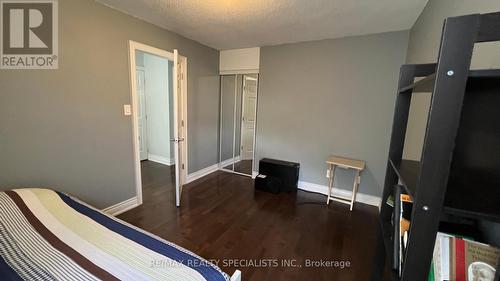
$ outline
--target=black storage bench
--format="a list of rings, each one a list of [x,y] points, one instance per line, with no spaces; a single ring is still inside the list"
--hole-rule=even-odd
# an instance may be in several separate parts
[[[262,158],[259,163],[259,174],[255,180],[255,189],[274,193],[285,192],[291,192],[297,190],[299,175],[300,164],[298,163],[266,158]]]

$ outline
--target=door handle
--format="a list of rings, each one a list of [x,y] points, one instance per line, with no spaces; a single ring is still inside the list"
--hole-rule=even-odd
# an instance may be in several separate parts
[[[181,142],[185,140],[184,138],[171,138],[170,141],[173,142],[177,142],[175,143]]]

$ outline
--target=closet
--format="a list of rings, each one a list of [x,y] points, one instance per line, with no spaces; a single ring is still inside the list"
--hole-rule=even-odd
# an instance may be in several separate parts
[[[252,173],[254,165],[255,139],[257,112],[258,74],[233,74],[231,75],[221,75],[220,80],[220,107],[219,154],[219,168],[224,171],[252,177]]]

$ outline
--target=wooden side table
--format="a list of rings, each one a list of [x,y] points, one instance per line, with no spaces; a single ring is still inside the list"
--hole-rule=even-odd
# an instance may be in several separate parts
[[[342,157],[334,156],[329,156],[326,162],[328,165],[328,171],[329,176],[328,191],[327,206],[331,200],[337,201],[343,203],[350,205],[350,209],[352,212],[354,202],[355,202],[357,192],[360,181],[360,175],[361,171],[365,169],[365,161],[346,158]],[[355,174],[351,198],[349,198],[338,196],[334,196],[332,193],[334,179],[334,175],[336,167],[340,168],[349,169],[355,169]]]

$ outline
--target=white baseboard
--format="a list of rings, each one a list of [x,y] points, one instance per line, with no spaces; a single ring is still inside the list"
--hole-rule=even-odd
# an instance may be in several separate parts
[[[174,159],[169,158],[152,154],[148,154],[148,160],[154,162],[170,166],[175,164],[175,163]]]
[[[104,212],[110,215],[115,216],[125,212],[140,205],[141,204],[138,204],[137,196],[135,196],[131,198],[108,207],[102,210]]]
[[[257,171],[252,171],[252,179],[255,179],[259,174]]]
[[[214,172],[218,170],[219,168],[219,164],[215,164],[197,171],[189,174],[187,175],[186,184],[187,184],[205,176]]]
[[[236,157],[225,160],[220,163],[221,164],[218,163],[189,174],[187,175],[186,184],[187,184],[205,176],[219,170],[219,167],[224,167],[233,163],[233,162],[236,163],[240,161],[240,156],[236,156]]]
[[[306,191],[318,193],[325,195],[328,195],[328,186],[322,185],[301,181],[299,181],[298,186],[299,189]],[[379,207],[381,202],[381,200],[379,197],[358,192],[356,196],[356,202],[359,202]],[[333,195],[338,196],[350,198],[352,196],[352,192],[344,189],[337,188],[333,188]],[[326,203],[326,198],[325,201]]]
[[[233,163],[233,162],[236,163],[240,162],[240,156],[235,156],[234,158],[230,158],[221,162],[220,161],[220,165],[222,168]]]

